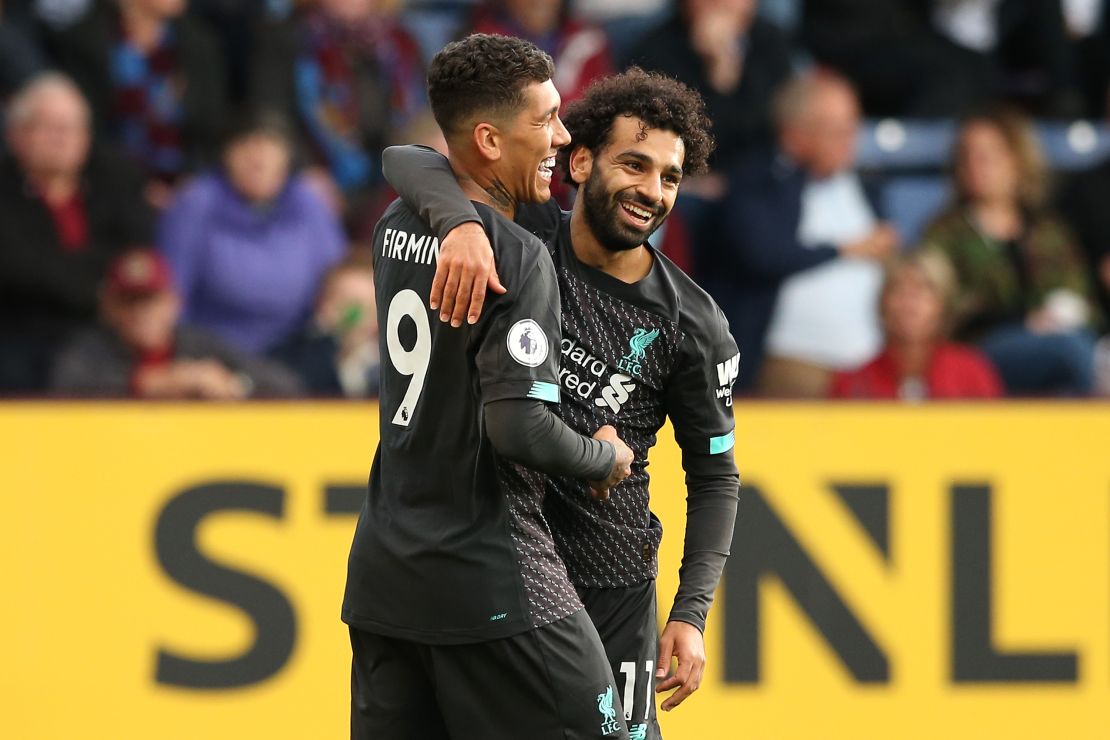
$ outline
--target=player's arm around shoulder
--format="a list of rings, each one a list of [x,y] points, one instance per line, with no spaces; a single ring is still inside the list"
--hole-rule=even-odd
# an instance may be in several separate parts
[[[492,247],[480,217],[459,186],[447,158],[428,147],[410,145],[389,147],[383,153],[383,173],[403,201],[410,205],[436,232],[441,241],[436,271],[429,296],[429,308],[439,311],[440,320],[456,327],[461,326],[464,319],[470,324],[476,323],[482,312],[488,290],[500,295],[506,291],[498,276]]]
[[[503,294],[507,292],[499,277],[493,251],[488,237],[481,225],[474,222],[465,222],[453,228],[442,240],[437,266],[429,298],[429,307],[433,310],[439,309],[440,321],[449,322],[453,328],[461,326],[464,316],[468,324],[475,324],[480,317],[486,300],[487,290],[495,294]]]
[[[504,229],[493,228],[497,251],[505,257],[503,263],[519,281],[519,289],[510,295],[498,296],[476,325],[477,357],[487,435],[496,452],[506,459],[547,474],[567,476],[590,481],[601,496],[631,473],[632,451],[617,436],[613,427],[604,427],[591,437],[576,433],[555,414],[552,407],[560,402],[559,366],[561,339],[561,317],[559,291],[554,267],[542,242],[513,224]]]

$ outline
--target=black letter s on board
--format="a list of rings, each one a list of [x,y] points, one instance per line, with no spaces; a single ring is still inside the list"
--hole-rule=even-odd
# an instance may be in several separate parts
[[[156,681],[161,684],[200,689],[220,689],[245,686],[263,681],[279,671],[292,653],[296,635],[296,620],[292,605],[282,592],[266,581],[208,559],[199,549],[196,539],[197,530],[204,519],[214,513],[234,511],[264,514],[279,520],[282,516],[284,493],[281,488],[250,482],[221,482],[198,486],[183,491],[168,502],[158,517],[155,534],[155,547],[158,560],[167,575],[186,588],[233,605],[244,611],[255,624],[256,640],[244,653],[229,660],[200,660],[176,654],[159,646],[157,653]]]

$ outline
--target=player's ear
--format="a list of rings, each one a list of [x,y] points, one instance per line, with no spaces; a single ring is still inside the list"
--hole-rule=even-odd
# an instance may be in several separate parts
[[[593,152],[587,146],[578,146],[573,149],[568,159],[568,167],[572,180],[579,185],[583,184],[589,179],[594,162]]]
[[[490,123],[484,122],[476,125],[472,132],[474,146],[483,158],[490,161],[498,161],[502,155],[502,135],[498,128]]]

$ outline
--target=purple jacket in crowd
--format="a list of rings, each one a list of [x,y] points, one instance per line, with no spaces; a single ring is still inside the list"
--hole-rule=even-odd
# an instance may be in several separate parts
[[[280,196],[265,208],[255,208],[240,196],[221,173],[204,174],[187,184],[164,214],[159,225],[158,245],[169,261],[184,304],[183,322],[208,330],[243,351],[264,353],[302,327],[310,313],[323,276],[347,251],[340,224],[319,196],[300,177],[292,176]]]

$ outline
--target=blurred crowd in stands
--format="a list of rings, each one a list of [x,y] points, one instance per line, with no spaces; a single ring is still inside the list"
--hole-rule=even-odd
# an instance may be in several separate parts
[[[230,399],[292,396],[373,397],[378,387],[378,333],[369,245],[375,221],[393,197],[380,172],[380,149],[396,142],[445,147],[427,108],[423,69],[442,44],[473,30],[524,36],[552,54],[564,102],[572,102],[593,79],[636,65],[676,77],[704,94],[718,143],[710,174],[684,180],[678,207],[652,242],[714,294],[741,348],[739,395],[796,398],[966,398],[1110,396],[1110,302],[1110,0],[121,0],[0,0],[0,395]]]

